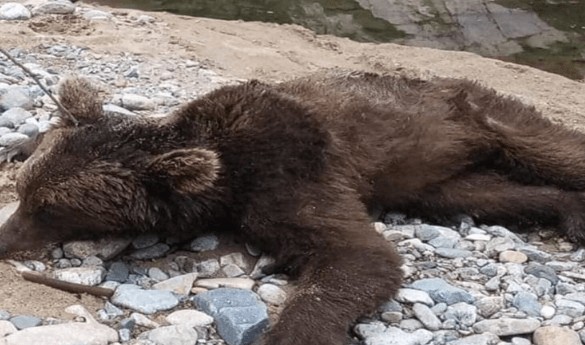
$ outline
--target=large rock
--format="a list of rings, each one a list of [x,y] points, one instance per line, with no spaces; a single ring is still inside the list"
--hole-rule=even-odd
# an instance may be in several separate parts
[[[198,308],[210,315],[214,317],[217,328],[220,335],[229,345],[246,345],[252,343],[264,330],[268,325],[268,318],[266,306],[261,302],[259,297],[254,292],[246,290],[227,288],[221,288],[197,294],[193,299]]]

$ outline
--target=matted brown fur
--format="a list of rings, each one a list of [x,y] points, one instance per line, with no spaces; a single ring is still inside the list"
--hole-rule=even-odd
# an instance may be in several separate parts
[[[276,268],[298,278],[298,292],[290,298],[279,319],[260,341],[267,345],[327,345],[348,343],[348,328],[359,316],[370,312],[393,296],[402,283],[401,261],[393,246],[371,230],[367,209],[379,206],[421,216],[446,216],[467,213],[482,221],[522,225],[536,223],[555,225],[576,241],[583,241],[585,226],[583,192],[585,185],[585,135],[547,121],[533,108],[466,80],[438,79],[426,81],[364,73],[349,73],[332,71],[274,85],[253,81],[235,86],[224,87],[190,103],[165,119],[151,120],[127,117],[106,117],[101,112],[101,103],[89,83],[72,79],[61,88],[61,100],[80,122],[78,128],[67,122],[47,133],[31,158],[24,164],[17,184],[21,206],[0,230],[0,252],[4,255],[48,242],[155,231],[193,236],[198,230],[229,227],[277,258]]]

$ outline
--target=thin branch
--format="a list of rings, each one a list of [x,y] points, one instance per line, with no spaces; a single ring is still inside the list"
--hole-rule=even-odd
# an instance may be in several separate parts
[[[53,101],[57,106],[63,116],[67,117],[76,126],[78,125],[78,121],[59,101],[52,93],[51,91],[46,88],[34,74],[26,67],[11,56],[7,51],[0,47],[0,52],[16,65],[19,67],[35,81],[39,86]]]
[[[24,271],[20,273],[24,279],[28,281],[44,285],[61,290],[74,293],[86,293],[95,296],[101,297],[105,297],[109,298],[113,296],[114,291],[110,289],[68,282],[60,280],[29,271]]]

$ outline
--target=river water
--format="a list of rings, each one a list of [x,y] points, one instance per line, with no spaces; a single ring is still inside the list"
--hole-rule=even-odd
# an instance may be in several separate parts
[[[409,45],[432,47],[442,49],[471,51],[486,56],[529,65],[575,79],[585,79],[585,0],[317,0],[98,0],[97,2],[114,7],[131,8],[153,11],[166,11],[186,15],[231,20],[259,21],[302,25],[320,34],[331,34],[359,41],[378,42],[391,42]]]

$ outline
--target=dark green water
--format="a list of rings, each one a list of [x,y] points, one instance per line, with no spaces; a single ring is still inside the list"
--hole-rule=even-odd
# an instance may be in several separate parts
[[[114,7],[138,9],[152,11],[165,11],[185,15],[230,20],[258,21],[301,25],[321,34],[329,34],[349,38],[357,41],[378,42],[396,42],[403,43],[402,39],[410,37],[388,21],[377,17],[360,5],[368,6],[386,6],[383,0],[278,0],[98,0],[96,2]],[[519,8],[535,14],[550,26],[566,34],[567,41],[550,44],[547,48],[533,48],[520,38],[516,41],[525,51],[510,55],[489,55],[504,60],[528,65],[576,79],[585,79],[585,0],[495,0],[495,2],[508,8]],[[454,37],[460,34],[456,23],[446,23],[443,18],[435,14],[424,21],[418,21],[415,25],[434,27]],[[447,7],[458,3],[451,0],[426,0],[421,3],[431,8],[437,8],[437,2]],[[402,6],[410,4],[409,0],[403,0]]]
[[[230,20],[258,21],[285,24],[297,24],[308,28],[319,34],[330,34],[343,37],[347,37],[357,41],[382,42],[390,42],[405,35],[391,24],[384,20],[373,16],[371,12],[361,7],[355,0],[324,0],[318,1],[300,0],[183,0],[99,0],[97,2],[113,7],[130,8],[152,11],[162,11],[191,16]]]

